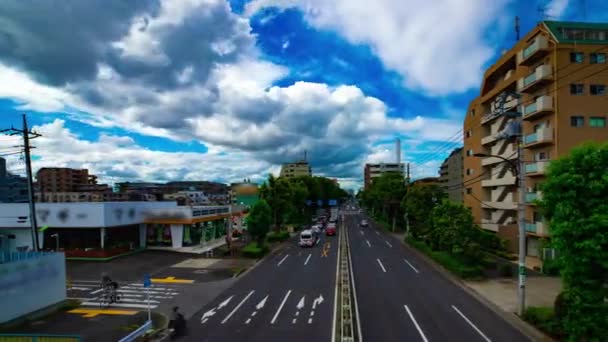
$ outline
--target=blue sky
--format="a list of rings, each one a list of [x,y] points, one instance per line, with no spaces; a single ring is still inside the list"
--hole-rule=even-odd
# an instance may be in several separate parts
[[[367,161],[393,161],[393,138],[400,137],[403,142],[403,159],[412,163],[415,177],[435,174],[437,165],[459,142],[457,137],[468,102],[477,95],[483,70],[514,43],[513,17],[520,15],[522,35],[535,26],[540,16],[535,8],[544,3],[547,17],[564,20],[608,21],[608,5],[600,0],[587,0],[585,8],[573,0],[533,1],[470,1],[466,8],[451,0],[436,2],[383,0],[366,10],[368,2],[356,0],[323,1],[241,0],[217,0],[186,5],[153,1],[124,5],[119,2],[93,2],[79,14],[83,33],[72,32],[63,23],[67,12],[62,9],[45,13],[46,3],[42,2],[39,21],[54,25],[52,31],[32,24],[33,19],[3,10],[13,27],[0,28],[0,33],[13,38],[0,43],[0,113],[3,127],[21,126],[21,113],[27,113],[31,125],[44,135],[38,139],[34,167],[51,166],[88,167],[105,181],[204,179],[226,182],[247,178],[262,180],[268,172],[277,172],[280,164],[300,157],[306,151],[316,173],[338,178],[345,187],[358,187],[362,179],[362,165]],[[11,142],[0,140],[0,152]]]

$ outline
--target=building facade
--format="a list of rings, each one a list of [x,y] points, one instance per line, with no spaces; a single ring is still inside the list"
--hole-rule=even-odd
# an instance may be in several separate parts
[[[513,161],[517,159],[517,141],[503,138],[501,134],[510,126],[512,121],[522,119],[525,190],[526,254],[535,257],[539,255],[539,239],[550,237],[547,223],[535,204],[535,200],[543,196],[538,190],[550,161],[568,152],[574,147],[588,140],[603,141],[608,140],[608,131],[606,127],[608,95],[606,89],[608,82],[607,64],[608,24],[543,21],[485,72],[479,96],[471,102],[464,123],[464,203],[471,208],[476,221],[485,229],[495,232],[508,240],[513,251],[517,250],[517,214],[518,194],[516,173],[506,160]],[[505,98],[504,109],[513,115],[501,115],[499,94],[512,94]],[[493,156],[480,158],[473,156],[479,153]]]
[[[380,177],[382,174],[390,172],[396,172],[404,174],[405,170],[405,163],[367,163],[364,167],[364,188],[368,190],[372,183],[374,178]]]
[[[282,165],[280,173],[280,177],[285,177],[289,178],[291,177],[308,176],[312,176],[312,171],[310,166],[307,161],[299,161],[294,163],[286,163]]]
[[[7,171],[6,162],[5,158],[0,158],[0,203],[21,203],[28,202],[28,191],[27,178],[14,175]]]
[[[424,177],[426,178],[421,178],[413,181],[411,184],[412,186],[419,185],[440,185],[440,178],[438,177]]]
[[[43,192],[59,193],[76,192],[93,192],[97,191],[101,192],[110,190],[107,185],[97,184],[97,176],[89,174],[88,169],[56,168],[40,168],[36,174],[37,185],[38,191]]]
[[[463,201],[463,191],[462,187],[463,181],[463,157],[462,148],[455,148],[444,161],[440,167],[440,173],[439,182],[441,186],[448,195],[449,199],[459,203]]]

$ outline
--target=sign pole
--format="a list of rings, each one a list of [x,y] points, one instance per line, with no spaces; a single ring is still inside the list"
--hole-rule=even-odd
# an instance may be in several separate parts
[[[147,299],[148,313],[148,321],[151,321],[151,312],[150,299],[149,288],[146,288]]]

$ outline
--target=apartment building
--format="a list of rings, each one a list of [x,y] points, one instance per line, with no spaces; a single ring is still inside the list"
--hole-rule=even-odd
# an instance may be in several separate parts
[[[517,159],[517,141],[502,138],[501,134],[510,126],[512,121],[522,119],[522,140],[525,182],[526,226],[526,251],[528,256],[539,256],[539,239],[549,237],[549,227],[534,202],[543,196],[538,190],[550,161],[568,152],[574,147],[587,140],[604,141],[608,139],[608,130],[606,126],[608,98],[605,87],[608,83],[608,24],[544,21],[532,30],[485,72],[479,96],[471,102],[464,123],[464,204],[471,208],[475,218],[482,228],[493,231],[510,242],[509,246],[513,251],[517,250],[517,218],[518,190],[516,184],[516,175],[509,162]],[[499,94],[513,94],[506,97],[503,106],[508,115],[501,115]],[[480,158],[474,156],[479,153],[493,156]]]
[[[398,172],[404,175],[405,167],[405,163],[367,163],[364,167],[364,188],[367,189],[372,185],[373,179],[381,176],[382,174],[390,172]]]
[[[27,178],[12,174],[7,170],[5,158],[0,158],[0,203],[17,203],[28,202],[28,191]]]
[[[108,190],[108,186],[106,185],[97,184],[97,176],[89,174],[88,169],[56,168],[41,168],[36,174],[37,183],[38,189],[42,192],[68,192],[91,191],[104,191]]]
[[[280,177],[287,177],[310,176],[312,175],[312,171],[310,166],[307,161],[301,160],[303,161],[298,161],[294,163],[286,163],[282,165],[280,173]]]
[[[443,162],[440,167],[439,174],[440,172],[439,183],[440,185],[448,195],[449,199],[456,202],[463,202],[462,192],[463,194],[463,155],[462,148],[460,147],[453,150],[447,158]]]

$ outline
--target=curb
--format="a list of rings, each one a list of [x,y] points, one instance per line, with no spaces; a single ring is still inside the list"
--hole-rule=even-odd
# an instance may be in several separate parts
[[[507,312],[502,309],[475,290],[466,285],[463,281],[455,276],[443,267],[426,255],[415,248],[411,246],[401,239],[399,239],[401,243],[418,256],[425,261],[447,279],[480,302],[502,318],[514,328],[527,336],[530,340],[535,341],[548,342],[554,340],[520,318],[516,314]]]

